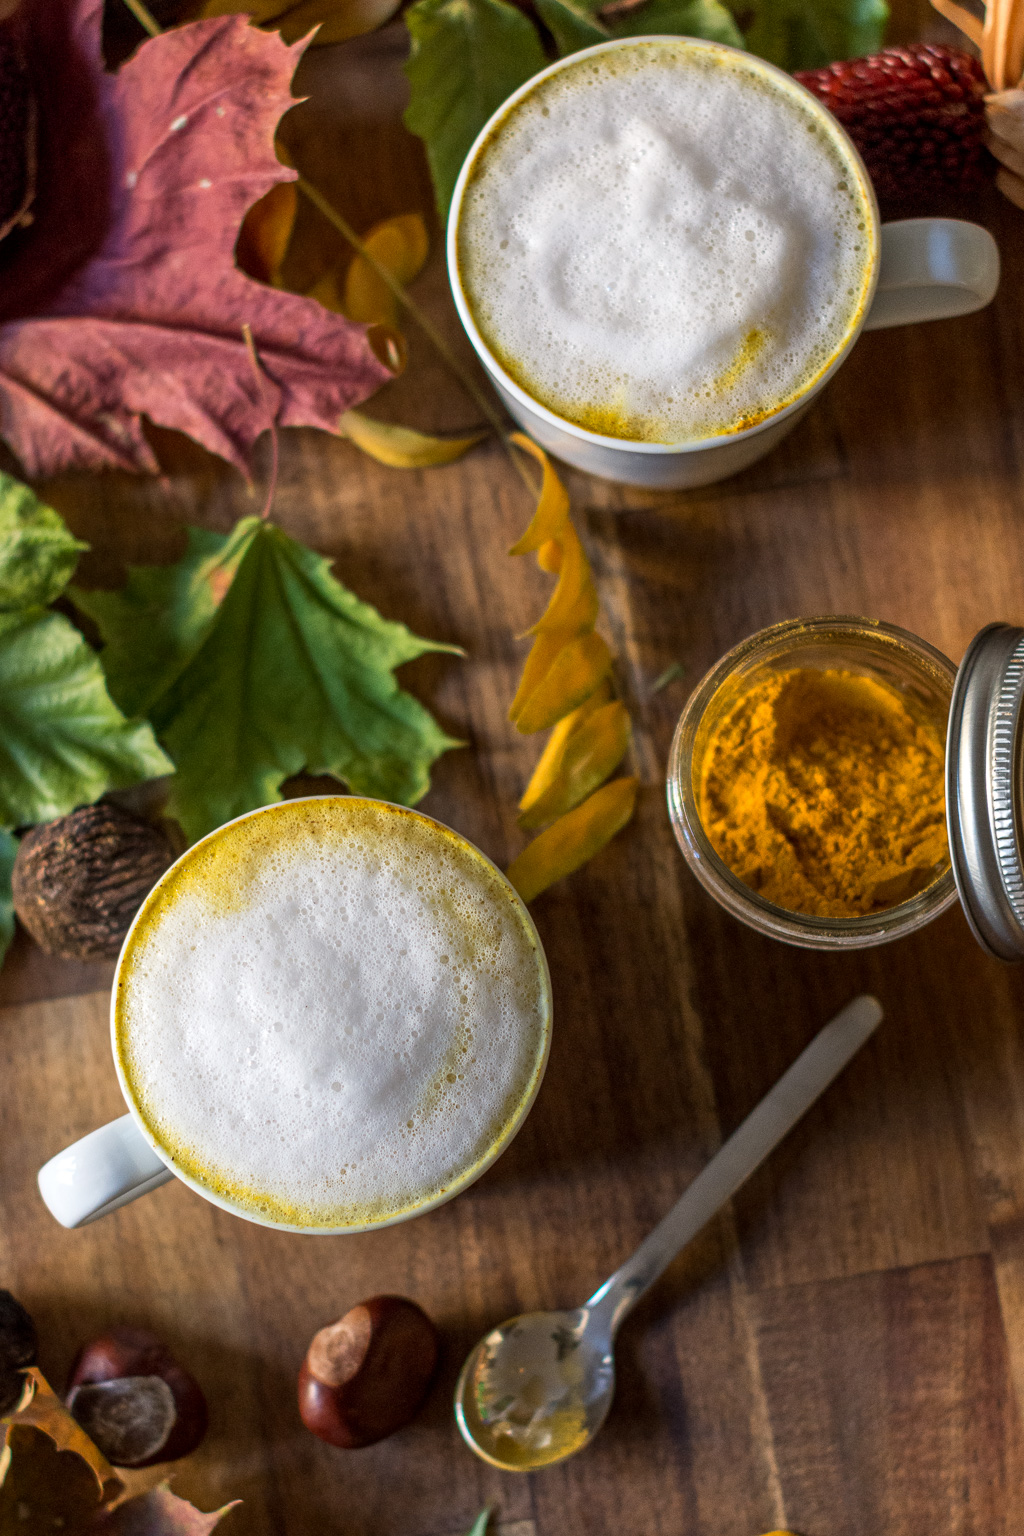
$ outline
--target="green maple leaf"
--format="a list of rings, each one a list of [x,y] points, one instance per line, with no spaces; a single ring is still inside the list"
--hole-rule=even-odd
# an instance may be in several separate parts
[[[687,36],[719,42],[743,48],[743,38],[731,14],[719,0],[652,0],[619,13],[602,16],[592,7],[581,0],[534,0],[538,13],[553,35],[561,57],[611,38],[653,35]]]
[[[731,14],[719,0],[650,0],[645,4],[615,16],[610,25],[611,35],[619,37],[651,35],[680,35],[723,43],[742,48],[743,38]]]
[[[98,657],[68,619],[44,607],[64,590],[84,545],[72,537],[57,512],[42,503],[26,485],[0,474],[0,830],[46,821],[94,801],[106,791],[169,772],[172,767],[145,722],[126,720],[110,698]],[[10,884],[3,872],[8,850],[0,848],[0,888],[5,894]],[[5,932],[4,895],[0,895],[0,943]]]
[[[535,0],[536,9],[541,19],[552,34],[559,52],[563,57],[588,47],[608,40],[612,34],[593,12],[592,7],[579,0]]]
[[[99,659],[83,637],[63,615],[35,606],[0,614],[0,828],[8,829],[50,820],[98,799],[103,793],[172,771],[172,764],[158,746],[147,722],[126,720],[109,696]]]
[[[490,116],[517,88],[547,65],[536,27],[519,9],[503,0],[418,0],[404,13],[411,39],[411,53],[405,67],[411,86],[410,103],[403,118],[408,128],[424,140],[442,225],[446,219],[453,189],[463,162],[475,138]]]
[[[98,623],[106,646],[102,656],[111,693],[124,710],[145,712],[177,768],[169,809],[192,840],[237,815],[280,798],[283,780],[301,771],[333,774],[356,792],[406,804],[415,803],[429,788],[429,767],[440,754],[458,743],[444,733],[426,709],[396,684],[394,668],[429,651],[458,652],[458,648],[421,639],[355,597],[330,574],[330,562],[257,517],[242,519],[229,537],[191,529],[186,556],[174,566],[133,568],[123,592],[75,592],[75,602]]]
[[[40,501],[27,485],[0,471],[0,612],[8,612],[34,605],[45,605],[53,601],[69,582],[80,555],[88,546],[73,537],[56,511]]]
[[[882,46],[889,8],[884,0],[753,0],[749,6],[742,0],[731,0],[731,8],[740,16],[748,50],[789,71],[821,67],[833,61],[872,53]]]

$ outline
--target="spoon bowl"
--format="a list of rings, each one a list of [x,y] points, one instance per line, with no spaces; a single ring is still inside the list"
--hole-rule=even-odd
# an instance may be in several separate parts
[[[615,1382],[613,1345],[617,1328],[639,1298],[658,1278],[678,1252],[733,1194],[838,1074],[882,1020],[882,1010],[874,997],[858,997],[822,1028],[798,1058],[692,1182],[686,1191],[630,1258],[579,1309],[532,1313],[514,1317],[488,1333],[468,1356],[456,1386],[455,1413],[460,1432],[470,1448],[484,1460],[503,1470],[531,1471],[560,1461],[582,1449],[600,1429],[611,1405]]]
[[[483,1338],[466,1360],[456,1388],[455,1411],[462,1436],[483,1459],[504,1470],[532,1470],[561,1460],[581,1448],[596,1434],[608,1412],[614,1392],[614,1367],[611,1333],[588,1326],[592,1309],[588,1305],[579,1309],[525,1314],[508,1320]]]

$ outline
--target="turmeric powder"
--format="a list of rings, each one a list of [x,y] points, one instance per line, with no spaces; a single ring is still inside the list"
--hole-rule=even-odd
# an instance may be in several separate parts
[[[880,681],[850,672],[809,668],[764,672],[747,683],[736,701],[711,714],[694,758],[696,796],[704,829],[718,855],[740,880],[776,906],[819,917],[850,918],[893,907],[927,887],[948,863],[944,808],[944,723]]]

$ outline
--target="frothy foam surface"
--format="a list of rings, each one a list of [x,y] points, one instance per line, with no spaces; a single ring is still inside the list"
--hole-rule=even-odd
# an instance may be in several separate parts
[[[873,211],[854,166],[812,102],[735,53],[688,40],[628,45],[572,64],[540,83],[510,111],[478,156],[460,214],[458,255],[462,285],[482,336],[503,367],[531,396],[565,419],[604,435],[670,443],[691,441],[751,426],[795,399],[831,363],[866,301],[870,281]]]
[[[223,828],[150,896],[121,964],[115,1013],[118,1058],[126,1084],[152,1133],[182,1171],[244,1213],[288,1225],[339,1227],[385,1220],[426,1204],[475,1169],[499,1139],[534,1086],[543,1065],[549,1021],[545,967],[535,937],[500,876],[461,839],[418,814],[346,797],[289,803]]]

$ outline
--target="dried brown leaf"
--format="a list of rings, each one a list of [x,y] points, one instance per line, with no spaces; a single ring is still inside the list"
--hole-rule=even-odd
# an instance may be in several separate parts
[[[27,1373],[29,1392],[17,1412],[1,1421],[5,1436],[0,1457],[0,1533],[4,1536],[87,1536],[207,1536],[236,1501],[208,1514],[170,1492],[168,1484],[125,1498],[125,1484],[84,1432],[36,1368]]]
[[[103,1516],[94,1529],[93,1536],[207,1536],[227,1512],[238,1505],[238,1500],[232,1501],[219,1509],[208,1513],[199,1510],[188,1501],[173,1494],[165,1483],[153,1489],[124,1501]]]
[[[111,1502],[122,1490],[124,1486],[120,1476],[78,1424],[36,1366],[25,1373],[32,1392],[7,1422],[14,1426],[30,1427],[43,1431],[54,1443],[59,1450],[73,1452],[85,1462],[90,1469],[104,1502]]]
[[[102,1507],[103,1491],[90,1464],[75,1450],[60,1449],[48,1432],[25,1423],[8,1422],[0,1462],[0,1532],[30,1536],[80,1536],[92,1527]]]
[[[366,399],[387,377],[362,328],[306,299],[251,280],[233,262],[238,229],[252,202],[291,176],[274,153],[274,136],[280,116],[292,105],[291,77],[301,52],[231,16],[186,24],[150,39],[114,74],[105,70],[101,50],[102,0],[34,0],[24,8],[28,49],[38,78],[41,143],[35,219],[7,263],[0,292],[0,430],[30,475],[45,476],[77,468],[153,471],[159,468],[141,418],[184,433],[244,470],[252,444],[270,422],[334,429],[340,412]],[[249,326],[261,364],[263,387],[256,388],[244,329]]]

